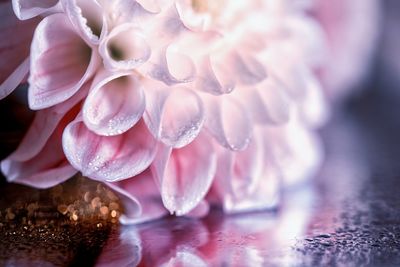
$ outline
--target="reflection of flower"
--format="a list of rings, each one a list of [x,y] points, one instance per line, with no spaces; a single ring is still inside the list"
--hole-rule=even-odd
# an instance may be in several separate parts
[[[15,62],[22,63],[0,87],[0,97],[6,96],[29,74],[28,100],[31,108],[39,111],[33,125],[18,150],[3,162],[1,168],[9,180],[40,187],[51,186],[66,179],[77,170],[91,178],[105,182],[132,202],[124,222],[136,222],[157,217],[166,212],[158,206],[160,200],[169,212],[181,215],[199,216],[208,212],[208,203],[204,199],[221,202],[227,213],[271,207],[277,204],[280,180],[292,183],[312,175],[319,163],[321,156],[318,142],[311,131],[323,123],[326,117],[326,108],[322,91],[314,70],[321,67],[325,54],[325,39],[321,27],[307,12],[307,6],[298,1],[250,1],[128,0],[66,0],[41,2],[24,0],[13,0],[14,13],[22,20],[28,19],[23,41],[17,44],[23,52],[16,55]],[[143,200],[153,199],[157,205],[144,205]],[[34,36],[29,50],[29,41],[34,28]],[[37,159],[41,163],[27,169]],[[39,141],[34,146],[30,144],[36,137]],[[36,15],[45,16],[39,23]]]
[[[298,265],[299,257],[287,249],[295,244],[306,232],[313,209],[312,204],[315,200],[314,192],[306,188],[290,195],[279,214],[273,212],[246,214],[239,216],[225,216],[217,210],[205,218],[197,220],[193,220],[185,218],[171,218],[133,226],[124,226],[117,232],[113,234],[100,255],[100,259],[97,263],[98,266],[114,266],[125,262],[142,266],[219,266],[223,265],[232,266]],[[117,259],[115,255],[121,255]]]

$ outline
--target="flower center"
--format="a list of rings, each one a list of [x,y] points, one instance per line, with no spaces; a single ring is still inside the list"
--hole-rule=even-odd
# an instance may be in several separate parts
[[[214,17],[219,16],[217,15],[221,14],[222,10],[225,5],[225,0],[191,0],[191,4],[194,11],[198,13],[207,13]]]

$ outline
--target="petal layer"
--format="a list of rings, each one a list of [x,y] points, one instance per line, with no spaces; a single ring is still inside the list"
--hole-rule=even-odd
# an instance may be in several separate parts
[[[26,20],[42,14],[44,13],[48,13],[60,11],[61,9],[59,4],[59,0],[12,0],[13,8],[16,15],[20,20]]]
[[[199,133],[202,127],[204,120],[204,109],[201,99],[191,90],[187,88],[165,88],[165,86],[157,83],[149,83],[145,85],[152,88],[146,88],[148,99],[146,107],[146,111],[144,117],[146,124],[154,136],[168,146],[177,148],[182,147],[190,143]]]
[[[61,140],[62,133],[65,126],[76,114],[76,110],[70,110],[63,118],[55,129],[53,127],[55,121],[50,121],[50,124],[44,123],[46,119],[50,119],[44,111],[38,114],[26,136],[16,152],[1,162],[1,169],[9,182],[14,182],[40,188],[47,188],[60,183],[68,179],[78,172],[71,166],[65,157],[62,147]],[[29,143],[28,141],[34,140],[37,127],[44,127],[45,132],[44,137],[40,137],[38,141],[38,145]],[[44,119],[39,117],[44,116]]]
[[[222,96],[218,97],[210,96],[203,96],[206,110],[206,117],[205,126],[207,129],[221,145],[232,150],[241,150],[245,149],[250,141],[252,134],[252,124],[250,115],[248,113],[239,102],[228,96]]]
[[[144,123],[141,121],[128,131],[120,135],[114,136],[100,136],[89,130],[83,122],[81,114],[77,119],[68,125],[65,130],[63,136],[63,145],[64,151],[69,161],[74,167],[82,172],[84,176],[101,181],[116,181],[132,177],[140,173],[150,165],[154,158],[156,150],[156,141],[148,131]]]
[[[164,208],[159,191],[149,170],[147,170],[142,173],[129,179],[113,183],[108,183],[114,190],[126,196],[122,198],[124,205],[125,213],[120,218],[120,222],[123,224],[134,224],[146,222],[160,218],[168,214],[168,211]],[[135,205],[140,205],[138,210]]]
[[[66,16],[62,14],[54,14],[44,19],[38,26],[35,33],[31,49],[31,71],[29,79],[30,85],[28,94],[30,107],[33,109],[43,109],[62,102],[69,98],[78,91],[81,87],[91,76],[97,67],[97,56],[91,52],[91,48],[86,44],[74,30],[71,25]]]
[[[132,75],[126,75],[123,73],[109,74],[111,73],[99,73],[93,82],[94,86],[91,90],[87,98],[83,107],[83,118],[86,125],[89,129],[100,135],[117,135],[125,132],[135,125],[142,116],[145,108],[145,97],[143,89],[140,83],[136,77]]]
[[[100,5],[97,0],[61,0],[62,5],[65,11],[71,22],[77,30],[83,37],[88,43],[95,45],[99,44],[101,35],[105,33],[106,29],[105,15],[103,9]]]
[[[200,135],[191,143],[183,148],[171,150],[171,149],[160,144],[156,158],[152,167],[152,171],[157,184],[159,185],[164,205],[169,211],[179,216],[187,213],[194,209],[201,201],[207,193],[214,177],[216,169],[216,155],[206,135]]]
[[[30,46],[34,31],[40,19],[34,19],[27,21],[20,21],[13,15],[11,3],[7,3],[0,3],[0,59],[1,57],[0,66],[0,99],[4,98],[12,92],[27,76],[29,69],[29,60]]]

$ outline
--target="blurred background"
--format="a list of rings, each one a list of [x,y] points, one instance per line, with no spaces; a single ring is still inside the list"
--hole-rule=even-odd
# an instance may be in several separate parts
[[[114,201],[107,190],[78,177],[64,184],[61,189],[39,190],[7,184],[1,176],[0,192],[0,266],[24,266],[30,264],[41,266],[78,266],[82,265],[115,266],[161,266],[268,266],[400,266],[400,260],[400,46],[400,2],[396,0],[381,0],[382,10],[377,47],[372,57],[372,62],[363,80],[346,100],[335,106],[331,120],[321,131],[327,152],[325,162],[313,183],[285,191],[284,203],[279,210],[238,216],[224,216],[218,211],[214,211],[207,218],[195,221],[179,218],[170,218],[160,221],[135,227],[121,227],[98,214],[87,216],[90,223],[74,223],[74,218],[60,211],[60,205],[70,205],[88,191],[97,191],[96,196],[110,205]],[[15,149],[33,117],[26,104],[20,102],[27,90],[17,90],[13,95],[0,102],[0,159],[4,158]],[[18,209],[26,211],[19,219],[25,218],[32,224],[17,224],[11,214],[18,215]]]

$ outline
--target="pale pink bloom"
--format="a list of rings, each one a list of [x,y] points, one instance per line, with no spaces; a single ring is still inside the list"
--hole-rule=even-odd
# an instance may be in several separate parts
[[[64,180],[76,170],[91,178],[105,183],[118,192],[127,204],[126,213],[120,220],[126,223],[136,223],[160,217],[169,212],[177,215],[200,216],[208,212],[209,202],[220,204],[227,213],[270,208],[277,205],[282,185],[297,183],[313,176],[321,160],[321,151],[318,140],[312,131],[326,121],[328,110],[315,69],[323,67],[326,51],[325,35],[318,22],[307,14],[308,5],[307,1],[224,1],[223,5],[213,1],[157,0],[153,1],[135,0],[96,1],[92,0],[62,0],[58,1],[14,1],[14,9],[21,19],[38,15],[45,16],[35,30],[30,50],[29,103],[32,109],[38,109],[38,116],[20,149],[2,163],[2,170],[9,180],[41,187],[49,186]],[[20,76],[2,94],[10,93],[27,74],[26,70],[16,72]],[[38,180],[40,173],[55,173],[56,180],[46,182]],[[35,146],[28,147],[39,126],[44,128]],[[35,170],[25,167],[38,158],[41,162]],[[48,147],[54,143],[58,157],[51,157]]]

